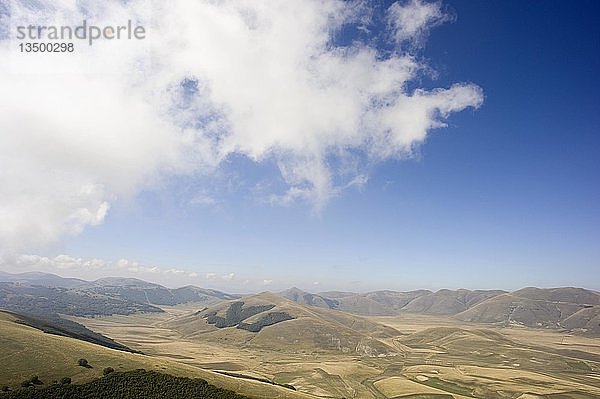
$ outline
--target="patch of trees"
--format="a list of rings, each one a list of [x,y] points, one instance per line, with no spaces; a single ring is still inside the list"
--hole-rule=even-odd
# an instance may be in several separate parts
[[[253,323],[241,323],[236,327],[242,329],[252,332],[259,332],[263,328],[267,326],[273,325],[281,322],[293,319],[295,318],[285,312],[272,312],[267,314],[262,317],[257,321]]]
[[[21,387],[28,387],[36,385],[42,385],[43,383],[39,378],[37,375],[32,375],[30,378],[21,382]]]
[[[113,372],[104,377],[82,385],[56,384],[40,389],[22,389],[2,394],[1,398],[20,399],[90,399],[94,398],[113,399],[130,399],[145,398],[149,399],[192,398],[215,399],[248,399],[234,392],[216,387],[201,379],[194,379],[173,376],[152,371],[146,371],[141,369],[128,372]]]
[[[272,309],[275,305],[271,304],[267,305],[260,305],[243,307],[244,303],[243,301],[236,301],[231,304],[227,310],[225,317],[219,316],[214,312],[209,313],[206,317],[207,322],[214,325],[219,328],[231,327],[236,326],[244,320],[258,314]]]

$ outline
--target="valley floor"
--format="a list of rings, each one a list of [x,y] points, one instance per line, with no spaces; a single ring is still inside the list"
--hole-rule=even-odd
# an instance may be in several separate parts
[[[521,327],[495,328],[486,325],[470,324],[447,318],[407,314],[398,316],[370,317],[372,321],[392,327],[399,331],[398,336],[381,340],[398,351],[395,355],[361,356],[328,348],[317,350],[300,346],[278,345],[276,336],[271,349],[252,346],[252,334],[232,328],[217,335],[185,333],[173,328],[171,321],[200,310],[198,305],[164,306],[166,313],[74,319],[90,328],[144,353],[203,368],[270,380],[280,384],[292,384],[298,391],[326,398],[516,398],[587,398],[600,397],[600,339],[575,336],[555,331]]]

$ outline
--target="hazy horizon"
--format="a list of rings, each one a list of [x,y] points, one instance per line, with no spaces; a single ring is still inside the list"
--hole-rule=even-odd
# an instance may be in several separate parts
[[[278,293],[286,290],[295,288],[310,293],[317,294],[329,292],[345,292],[361,294],[378,291],[385,291],[404,292],[422,290],[426,290],[434,292],[442,290],[457,290],[464,289],[472,291],[477,290],[500,290],[511,292],[526,288],[539,288],[543,289],[562,288],[581,288],[594,291],[600,291],[596,288],[588,286],[522,286],[515,288],[489,287],[445,287],[447,286],[429,288],[424,286],[408,288],[396,287],[372,287],[371,289],[353,290],[343,286],[320,287],[319,285],[311,285],[305,286],[301,284],[294,284],[287,286],[277,286],[263,289],[245,290],[243,286],[239,289],[234,285],[221,284],[211,285],[210,281],[203,285],[199,285],[192,282],[183,283],[179,284],[175,283],[162,283],[151,278],[145,279],[137,275],[128,275],[108,274],[97,277],[91,277],[83,275],[66,275],[58,273],[46,272],[38,270],[32,270],[30,271],[10,272],[2,271],[12,275],[16,275],[24,273],[38,273],[54,275],[63,278],[73,278],[90,282],[105,278],[134,279],[149,283],[157,284],[170,289],[174,289],[189,286],[195,286],[199,288],[219,290],[231,294],[248,295],[252,295],[264,292]]]

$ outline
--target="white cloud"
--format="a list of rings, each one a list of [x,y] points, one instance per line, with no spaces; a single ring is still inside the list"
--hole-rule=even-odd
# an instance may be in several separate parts
[[[0,60],[9,60],[0,64],[0,251],[17,253],[58,241],[64,234],[77,234],[87,226],[102,223],[114,202],[134,197],[141,189],[159,189],[161,180],[173,175],[211,174],[230,154],[241,154],[257,162],[275,160],[288,189],[272,195],[273,202],[290,203],[299,199],[309,201],[318,209],[346,188],[366,183],[366,171],[355,167],[361,157],[373,162],[408,154],[424,140],[431,129],[442,127],[449,113],[482,104],[482,90],[469,83],[434,90],[409,92],[405,86],[425,68],[412,54],[400,52],[385,57],[368,44],[355,43],[350,47],[336,47],[332,39],[343,24],[365,25],[365,3],[307,0],[276,2],[255,0],[227,1],[177,1],[150,4],[148,0],[94,2],[40,0],[35,3],[11,2],[12,21],[79,25],[85,16],[100,26],[121,24],[132,18],[147,27],[148,37],[145,41],[100,41],[91,46],[76,41],[76,52],[68,55],[16,55],[14,42],[0,41]],[[443,19],[438,3],[410,2],[391,6],[387,19],[398,42],[422,40],[427,31]],[[208,206],[214,199],[200,191],[195,200]],[[342,165],[331,167],[332,156]]]
[[[181,270],[173,268],[169,269],[164,272],[167,273],[178,275],[181,274],[185,274],[186,272],[185,270]]]
[[[432,2],[420,0],[408,0],[395,2],[388,8],[387,17],[388,26],[392,33],[394,39],[399,45],[407,42],[413,45],[420,45],[432,28],[446,21],[449,17],[441,11],[441,2],[437,1]]]
[[[205,274],[205,279],[208,280],[215,280],[217,278],[217,274],[212,272],[210,272]]]

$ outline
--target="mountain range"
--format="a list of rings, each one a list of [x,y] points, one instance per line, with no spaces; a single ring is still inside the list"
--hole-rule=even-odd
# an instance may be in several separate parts
[[[424,290],[402,292],[387,290],[359,293],[335,291],[312,293],[294,287],[269,296],[272,307],[282,307],[275,298],[285,298],[288,302],[315,308],[331,309],[356,315],[371,316],[391,316],[403,313],[412,313],[439,316],[448,316],[468,322],[564,329],[592,335],[600,335],[600,293],[592,290],[571,287],[549,288],[528,287],[512,292],[493,290],[442,289],[435,292]],[[139,312],[161,312],[160,306],[170,306],[192,302],[205,304],[209,312],[222,312],[221,306],[230,306],[242,296],[189,285],[175,289],[133,278],[110,277],[89,281],[36,272],[16,274],[0,272],[0,308],[20,313],[37,315],[48,305],[35,298],[52,298],[53,313],[80,316],[110,314],[129,314]],[[296,308],[287,315],[295,319],[302,318]],[[262,324],[256,313],[251,320]],[[274,318],[285,317],[282,312]],[[249,301],[256,303],[258,296]],[[211,310],[213,305],[217,306],[216,310]]]

